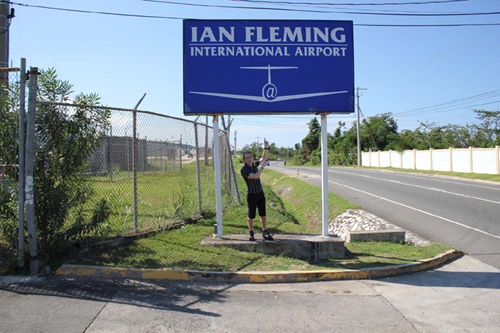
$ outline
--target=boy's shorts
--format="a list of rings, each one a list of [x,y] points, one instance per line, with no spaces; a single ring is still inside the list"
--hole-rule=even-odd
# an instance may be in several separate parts
[[[247,218],[254,219],[256,216],[256,210],[258,207],[259,215],[259,216],[264,217],[266,216],[266,206],[265,197],[263,192],[259,192],[261,193],[253,194],[247,194],[248,212],[247,216],[249,217]]]

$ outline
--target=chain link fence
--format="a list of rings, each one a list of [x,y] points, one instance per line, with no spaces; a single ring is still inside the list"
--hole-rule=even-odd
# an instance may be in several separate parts
[[[0,249],[5,255],[1,262],[14,261],[18,252],[18,261],[22,266],[25,259],[42,260],[42,264],[89,245],[127,235],[166,230],[180,223],[185,223],[198,217],[215,215],[215,189],[213,128],[204,123],[177,118],[152,112],[93,105],[40,101],[36,104],[36,125],[34,129],[34,157],[33,178],[23,177],[30,180],[34,196],[36,235],[37,242],[29,252],[19,245],[31,238],[25,227],[24,208],[18,211],[20,191],[18,161],[25,148],[18,146],[25,139],[19,139],[19,119],[26,123],[19,110],[19,76],[17,71],[10,72],[10,78],[2,84],[1,124],[2,128],[0,165]],[[222,196],[224,209],[240,201],[226,131],[219,130]],[[30,84],[36,82],[37,71],[30,71]],[[38,270],[38,261],[31,272]]]

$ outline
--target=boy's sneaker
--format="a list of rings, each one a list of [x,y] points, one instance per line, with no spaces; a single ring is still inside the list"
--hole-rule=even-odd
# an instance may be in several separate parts
[[[263,236],[264,240],[273,241],[274,239],[269,233],[266,229],[264,232],[263,230]]]
[[[255,232],[251,231],[249,233],[249,241],[255,241],[254,233]]]

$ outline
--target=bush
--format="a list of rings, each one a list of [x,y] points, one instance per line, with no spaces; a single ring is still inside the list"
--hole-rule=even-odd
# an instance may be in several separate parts
[[[90,180],[86,173],[88,166],[88,158],[103,139],[109,124],[110,111],[91,107],[100,105],[98,94],[79,94],[74,101],[74,106],[69,107],[44,102],[53,102],[68,101],[73,87],[66,81],[59,80],[54,69],[49,69],[40,76],[38,92],[39,99],[44,100],[37,106],[37,118],[35,160],[35,209],[39,256],[47,258],[65,252],[68,247],[78,245],[83,238],[100,234],[99,226],[106,221],[110,214],[109,206],[105,200],[96,202],[91,214],[87,204],[93,192]]]

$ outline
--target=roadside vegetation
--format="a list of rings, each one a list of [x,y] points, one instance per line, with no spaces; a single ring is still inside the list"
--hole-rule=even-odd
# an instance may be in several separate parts
[[[239,251],[224,247],[217,248],[200,246],[202,239],[213,237],[213,226],[216,222],[216,216],[201,219],[192,224],[187,224],[178,229],[134,241],[128,246],[100,249],[92,249],[77,259],[70,260],[71,263],[141,268],[161,268],[230,271],[256,271],[339,269],[355,269],[407,263],[432,257],[451,248],[438,244],[421,247],[412,245],[381,242],[371,243],[350,243],[346,245],[348,251],[345,259],[337,259],[313,261],[300,260],[285,256],[275,256]],[[263,179],[268,209],[268,229],[273,233],[321,233],[321,190],[293,177],[285,177],[283,174],[267,170]],[[247,234],[246,215],[246,204],[229,207],[224,211],[223,218],[224,234]],[[360,208],[330,193],[329,200],[330,205],[329,220],[349,209]],[[238,183],[242,198],[245,198],[245,185],[242,178],[238,176]],[[260,232],[260,224],[256,221],[255,230]],[[237,171],[241,166],[235,165]]]
[[[500,145],[500,111],[473,110],[477,120],[476,124],[457,125],[451,124],[440,126],[435,123],[423,122],[413,131],[407,129],[400,131],[398,127],[397,121],[391,113],[385,113],[363,119],[360,125],[360,139],[362,151],[387,151],[391,149],[397,151],[416,149],[420,150],[458,148],[491,148]],[[321,159],[321,150],[320,146],[321,126],[315,117],[307,124],[309,132],[300,142],[295,144],[293,148],[280,148],[271,142],[268,152],[270,160],[282,159],[287,161],[287,165],[304,165],[313,166],[320,165]],[[338,165],[352,166],[357,164],[357,127],[354,121],[349,128],[345,122],[339,122],[333,134],[328,134],[328,165]],[[250,151],[256,156],[261,156],[256,152],[260,149],[257,141],[243,147],[242,151]]]

